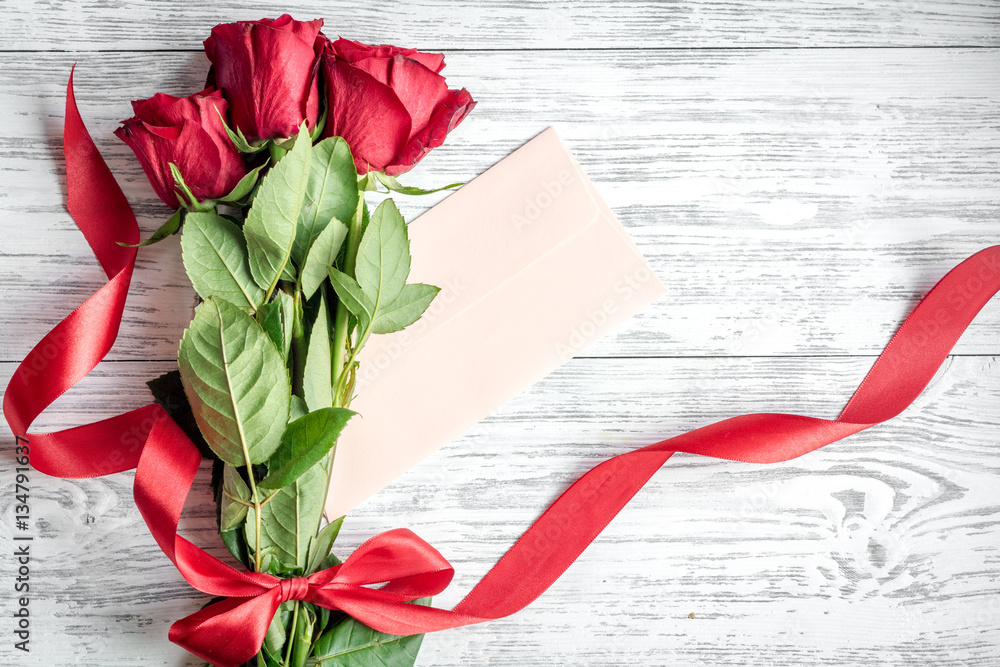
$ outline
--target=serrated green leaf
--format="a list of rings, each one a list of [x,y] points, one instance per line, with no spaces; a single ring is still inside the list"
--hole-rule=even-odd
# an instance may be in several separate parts
[[[257,285],[250,273],[246,245],[243,235],[238,226],[229,220],[211,212],[191,212],[187,216],[181,240],[182,257],[185,268],[194,288],[203,299],[218,296],[248,312],[255,311],[264,298],[264,290]]]
[[[250,270],[257,284],[268,293],[272,291],[280,278],[290,257],[309,176],[311,145],[304,123],[294,146],[269,172],[263,179],[243,227],[247,242]]]
[[[324,459],[334,447],[343,428],[355,413],[348,409],[328,407],[311,412],[288,424],[279,447],[272,456],[268,465],[269,474],[257,486],[268,491],[289,485],[308,470]]]
[[[246,517],[251,494],[250,490],[236,469],[228,464],[224,466],[221,505],[220,533],[235,529]]]
[[[255,320],[239,308],[215,296],[208,298],[198,309],[194,319],[181,340],[178,361],[182,382],[199,427],[210,447],[225,462],[238,467],[245,465],[248,457],[253,464],[265,462],[278,447],[288,418],[291,392],[284,359]]]
[[[317,639],[314,645],[313,656],[323,665],[342,667],[413,667],[424,635],[399,636],[384,634],[371,629],[352,618],[347,617]],[[413,602],[415,604],[430,605],[430,598],[422,598]]]
[[[316,291],[327,277],[329,268],[333,265],[348,233],[348,226],[334,218],[314,240],[307,253],[301,271],[301,288],[306,298],[311,298]]]
[[[388,199],[380,204],[373,214],[360,242],[354,276],[361,289],[373,305],[375,315],[399,296],[410,270],[409,244],[405,222],[392,200]]]
[[[362,322],[362,328],[366,328],[372,317],[374,306],[354,279],[335,268],[331,268],[328,273],[338,298],[343,302],[350,312]]]
[[[228,203],[237,202],[244,198],[252,191],[257,182],[260,172],[267,165],[267,161],[244,175],[231,192],[222,197],[219,201]]]
[[[441,289],[435,286],[419,283],[405,285],[398,297],[390,304],[378,312],[375,319],[372,323],[372,333],[379,334],[385,334],[399,331],[412,324],[418,320],[436,296]]]
[[[183,219],[184,208],[179,208],[147,239],[137,244],[129,244],[121,242],[117,242],[118,245],[125,247],[143,247],[155,244],[176,233],[180,229]]]
[[[289,485],[281,488],[261,510],[261,543],[256,545],[255,532],[256,519],[254,509],[250,507],[245,525],[246,540],[252,549],[274,554],[285,568],[293,567],[304,568],[306,560],[309,541],[315,534],[322,513],[328,479],[328,467],[324,460],[310,468]]]
[[[355,164],[347,142],[340,137],[330,137],[313,146],[310,167],[310,174],[292,255],[294,261],[301,265],[311,246],[333,218],[342,221],[350,220],[356,210],[359,196]]]
[[[319,571],[320,566],[329,554],[332,547],[340,531],[345,517],[343,516],[329,523],[320,530],[316,536],[310,543],[307,559],[306,573],[309,574]]]
[[[332,386],[332,365],[331,336],[328,311],[324,294],[320,293],[319,307],[308,338],[307,351],[302,380],[303,396],[310,411],[331,407],[334,400],[334,392]]]

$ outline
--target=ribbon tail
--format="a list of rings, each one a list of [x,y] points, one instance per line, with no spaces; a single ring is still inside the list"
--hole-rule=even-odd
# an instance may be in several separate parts
[[[174,623],[169,630],[169,640],[216,667],[239,667],[251,659],[261,650],[268,627],[280,604],[280,591],[276,588],[258,596],[244,599],[230,598],[210,605]]]

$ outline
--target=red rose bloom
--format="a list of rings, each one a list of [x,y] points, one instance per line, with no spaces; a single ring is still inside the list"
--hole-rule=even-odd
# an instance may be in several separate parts
[[[243,159],[227,135],[219,114],[226,114],[227,104],[218,91],[210,88],[182,99],[158,92],[151,99],[132,102],[134,117],[123,122],[114,133],[133,150],[155,191],[166,204],[176,210],[179,206],[174,179],[170,172],[169,162],[177,166],[186,184],[198,200],[220,198],[229,193],[246,173]]]
[[[209,38],[204,41],[205,51],[214,68],[215,84],[230,103],[233,124],[241,130],[249,141],[295,136],[304,119],[312,129],[317,121],[319,113],[318,68],[319,57],[327,40],[321,35],[322,19],[307,22],[297,21],[286,14],[276,19],[221,24],[214,27]]]
[[[339,38],[327,46],[322,60],[329,106],[324,136],[341,136],[349,143],[359,173],[366,173],[369,169],[395,175],[409,171],[432,149],[442,144],[450,131],[456,127],[476,104],[467,90],[449,90],[440,71],[444,66],[444,56],[386,45],[374,46]]]

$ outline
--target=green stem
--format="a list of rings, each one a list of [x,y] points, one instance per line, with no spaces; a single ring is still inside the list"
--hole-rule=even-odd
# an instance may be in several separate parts
[[[260,547],[261,541],[261,508],[262,506],[254,478],[254,473],[248,456],[246,462],[250,488],[252,493],[253,504],[255,515],[255,530],[254,555],[255,571],[259,572],[261,568],[261,551]]]
[[[299,396],[303,396],[303,387],[306,356],[306,345],[303,318],[303,310],[301,301],[302,291],[296,288],[294,296],[294,316],[292,329],[293,393]]]
[[[334,327],[332,379],[336,389],[342,385],[342,376],[345,372],[345,358],[347,351],[349,312],[346,306],[342,301],[338,301]],[[359,202],[355,214],[350,223],[346,242],[347,246],[345,255],[344,272],[353,278],[357,255],[361,238],[361,230],[364,202],[364,191],[359,193]],[[349,402],[349,397],[339,393],[335,398],[336,405],[340,407],[346,407]]]
[[[299,602],[295,601],[293,605],[293,609],[291,621],[289,628],[288,640],[286,644],[286,650],[284,662],[286,666],[291,665],[291,661],[293,653],[293,649],[297,636],[297,621],[299,610]]]

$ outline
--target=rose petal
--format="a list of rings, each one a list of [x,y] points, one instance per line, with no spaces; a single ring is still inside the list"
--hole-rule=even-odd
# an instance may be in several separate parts
[[[390,86],[406,108],[411,118],[411,138],[423,130],[427,125],[436,108],[445,102],[448,92],[447,85],[443,76],[437,74],[418,62],[398,54],[392,61]]]
[[[380,171],[396,157],[406,144],[410,131],[411,121],[404,105],[388,86],[382,84],[369,74],[329,55],[324,58],[329,111],[324,136],[340,136],[346,140],[352,151],[359,173],[366,173],[370,169]]]
[[[409,141],[406,147],[394,163],[386,167],[385,172],[389,175],[398,175],[409,171],[431,150],[443,144],[447,136],[471,111],[477,105],[466,89],[447,91],[446,99],[435,111],[430,121],[424,129]]]
[[[374,46],[351,40],[340,38],[332,43],[334,51],[343,59],[353,64],[367,58],[391,59],[397,55],[402,55],[417,61],[436,73],[441,71],[444,67],[444,54],[438,53],[425,53],[410,49],[389,45],[380,45]]]
[[[318,118],[318,97],[317,62],[326,40],[319,35],[324,21],[294,21],[286,14],[277,19],[216,25],[205,44],[205,51],[213,65],[215,82],[229,101],[233,123],[252,141],[293,135],[304,119],[311,128]]]

